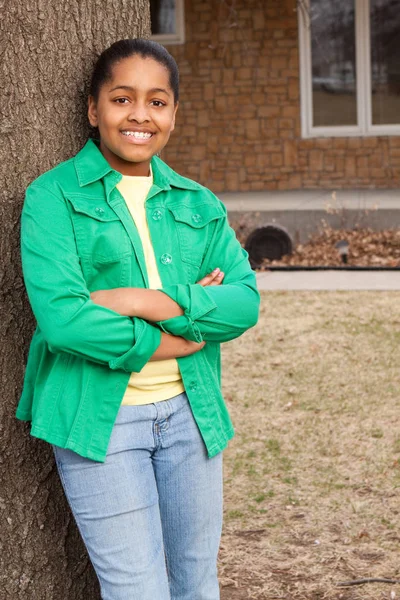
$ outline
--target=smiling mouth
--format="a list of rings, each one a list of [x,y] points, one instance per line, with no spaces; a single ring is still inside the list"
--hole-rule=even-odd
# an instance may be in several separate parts
[[[146,140],[150,139],[153,135],[154,134],[149,132],[133,131],[121,131],[122,135],[126,136],[127,137],[132,138],[136,140]]]

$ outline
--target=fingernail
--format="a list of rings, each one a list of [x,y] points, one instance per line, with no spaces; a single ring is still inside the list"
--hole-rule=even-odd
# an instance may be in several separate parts
[[[221,270],[219,268],[215,268],[213,271],[213,273],[217,273]]]
[[[218,275],[218,277],[222,277],[224,275],[223,272],[220,272]]]

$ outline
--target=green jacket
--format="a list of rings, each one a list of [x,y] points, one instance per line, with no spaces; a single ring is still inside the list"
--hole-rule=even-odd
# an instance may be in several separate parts
[[[158,347],[162,330],[192,340],[208,342],[199,353],[178,359],[183,382],[196,420],[210,457],[222,450],[233,435],[233,429],[220,389],[220,343],[239,336],[257,321],[259,305],[255,276],[249,265],[246,252],[242,249],[227,221],[225,207],[209,190],[194,182],[180,176],[158,158],[152,158],[154,183],[146,200],[146,212],[163,291],[184,309],[184,315],[155,324],[121,315],[91,301],[90,291],[120,287],[149,287],[141,241],[124,199],[115,187],[122,176],[112,168],[91,139],[76,156],[40,176],[28,187],[21,220],[21,240],[23,272],[28,295],[37,324],[30,348],[23,389],[17,412],[18,419],[32,421],[32,435],[97,461],[104,461],[113,425],[131,373],[140,371]],[[222,286],[203,287],[194,283],[218,265],[226,274]]]

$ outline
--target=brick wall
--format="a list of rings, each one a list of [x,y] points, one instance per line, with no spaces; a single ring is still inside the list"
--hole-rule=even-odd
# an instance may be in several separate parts
[[[400,187],[400,137],[386,137],[301,139],[300,123],[298,27],[294,0],[185,0],[186,45],[167,47],[178,62],[181,75],[181,103],[177,117],[177,126],[162,157],[180,173],[199,181],[216,192],[311,188],[387,188]]]

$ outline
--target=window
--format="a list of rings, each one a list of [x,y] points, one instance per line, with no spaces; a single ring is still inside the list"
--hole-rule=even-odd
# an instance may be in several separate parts
[[[172,44],[180,44],[184,43],[184,0],[150,0],[151,25],[152,39],[165,45]]]
[[[299,0],[299,22],[302,132],[303,137],[367,135],[400,135],[400,0]]]

